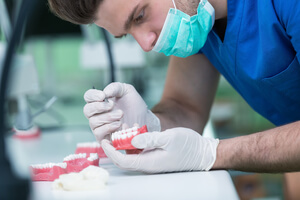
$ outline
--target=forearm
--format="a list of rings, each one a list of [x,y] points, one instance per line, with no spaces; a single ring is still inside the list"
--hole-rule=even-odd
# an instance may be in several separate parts
[[[171,57],[166,81],[163,95],[161,101],[151,110],[160,118],[162,129],[163,130],[174,127],[185,127],[190,128],[200,133],[201,133],[207,121],[211,107],[217,88],[219,77],[218,71],[216,70],[205,56],[201,54],[197,54],[186,58]]]
[[[152,110],[160,120],[161,124],[161,129],[164,130],[176,127],[185,127],[190,128],[200,133],[202,132],[207,121],[208,115],[206,114],[202,114],[198,112],[195,112],[184,107],[178,102],[174,100],[165,100],[156,105]]]
[[[300,171],[300,121],[294,123],[257,133],[246,136],[237,137],[231,139],[221,140],[217,150],[217,159],[212,169],[231,169],[252,172],[265,172],[274,173],[294,171]]]

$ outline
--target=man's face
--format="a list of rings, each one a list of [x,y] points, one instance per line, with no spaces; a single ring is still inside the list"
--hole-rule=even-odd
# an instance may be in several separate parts
[[[145,52],[151,51],[155,44],[159,36],[161,31],[168,12],[173,5],[172,0],[104,0],[101,4],[96,15],[97,19],[94,24],[104,28],[116,37],[121,37],[127,34],[131,34],[139,44]]]

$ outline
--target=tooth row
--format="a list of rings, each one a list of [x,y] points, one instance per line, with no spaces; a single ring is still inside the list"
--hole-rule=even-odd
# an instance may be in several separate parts
[[[90,153],[89,159],[88,157],[87,160],[92,161],[99,159],[98,158],[98,154],[96,153]]]
[[[81,153],[79,154],[73,154],[68,156],[64,158],[64,161],[68,161],[82,158],[86,158],[86,153]]]
[[[137,127],[133,127],[133,128],[123,130],[112,133],[111,139],[112,141],[122,139],[131,138],[129,137],[133,136],[137,135],[138,131],[138,128]]]
[[[55,166],[62,167],[60,168],[65,168],[67,167],[67,163],[47,163],[45,164],[41,164],[31,165],[31,167],[38,169],[42,169],[51,168]],[[75,154],[67,156],[64,160],[64,161],[68,161],[80,158],[85,158],[86,156],[85,152],[84,154]],[[96,153],[91,153],[89,157],[88,156],[87,160],[92,161],[97,160],[98,158],[98,154]]]
[[[78,142],[77,147],[85,147],[96,148],[100,147],[100,144],[97,142],[86,142],[84,143],[79,143]]]
[[[44,164],[40,164],[32,165],[30,166],[37,169],[42,169],[51,168],[55,166],[57,166],[65,169],[67,167],[67,163],[48,163]]]
[[[130,132],[137,131],[138,129],[138,127],[134,127],[132,128],[126,129],[112,133],[115,134],[122,134]]]

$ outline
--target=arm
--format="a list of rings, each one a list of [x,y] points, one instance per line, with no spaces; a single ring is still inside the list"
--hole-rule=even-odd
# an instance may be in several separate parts
[[[123,169],[134,171],[140,171],[150,173],[155,173],[181,171],[208,170],[212,167],[216,157],[216,149],[219,141],[215,139],[202,137],[199,133],[202,133],[204,127],[208,119],[210,110],[219,80],[219,74],[205,56],[200,54],[185,58],[171,57],[167,78],[163,95],[161,101],[153,108],[153,112],[160,118],[161,129],[166,131],[156,132],[157,131],[136,135],[130,144],[139,149],[151,149],[151,151],[145,151],[140,154],[123,154],[115,149],[108,140],[102,140],[101,145],[107,156],[111,159],[114,164]],[[190,129],[181,127],[189,127]]]
[[[283,172],[300,171],[300,166],[300,121],[265,131],[246,136],[237,137],[231,139],[221,140],[217,149],[217,159],[212,169],[230,169],[254,172],[269,172],[274,173]]]
[[[211,107],[217,87],[219,78],[219,73],[202,53],[185,58],[171,57],[168,70],[168,73],[162,99],[152,110],[160,119],[162,128],[162,130],[178,126],[191,128],[201,134],[208,119]]]
[[[215,169],[232,169],[251,172],[266,172],[270,173],[300,171],[300,150],[299,146],[300,142],[300,121],[291,124],[255,134],[219,141],[215,139],[203,137],[193,130],[186,128],[175,128],[160,132],[154,132],[141,134],[133,138],[132,145],[140,149],[153,149],[150,151],[146,151],[137,155],[125,155],[115,150],[107,140],[103,140],[101,144],[105,152],[117,166],[124,169],[136,171],[141,171],[149,173],[155,173],[181,171],[197,171]]]
[[[132,141],[132,145],[139,149],[153,149],[137,155],[126,155],[119,152],[112,147],[109,141],[103,140],[101,144],[105,152],[117,166],[123,169],[153,173],[181,171],[193,171],[204,170],[217,169],[234,169],[244,171],[267,172],[299,171],[300,161],[299,155],[300,151],[298,147],[300,143],[300,122],[295,123],[259,133],[220,141],[210,138],[205,138],[200,135],[207,119],[217,85],[219,75],[208,61],[203,55],[196,55],[185,59],[181,59],[173,57],[171,60],[164,93],[161,101],[153,110],[161,120],[162,128],[168,130],[161,132],[154,132],[142,134],[135,137]],[[177,128],[169,129],[175,126],[181,126],[190,127],[198,132],[185,128]]]
[[[244,171],[261,172],[279,172],[300,171],[300,158],[299,156],[300,150],[299,146],[300,142],[300,122],[295,122],[290,124],[250,135],[220,141],[217,151],[217,159],[212,169],[232,169]],[[290,39],[299,62],[300,60],[300,29],[299,25],[300,13],[300,2],[291,0],[275,0],[271,2],[274,7],[278,18]]]

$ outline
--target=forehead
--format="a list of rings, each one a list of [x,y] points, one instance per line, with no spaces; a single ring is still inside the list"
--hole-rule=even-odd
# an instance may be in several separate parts
[[[101,3],[96,15],[96,19],[95,24],[108,30],[111,34],[115,35],[119,35],[123,33],[124,31],[124,25],[128,17],[131,13],[134,8],[141,2],[144,0],[103,0],[103,2]]]

